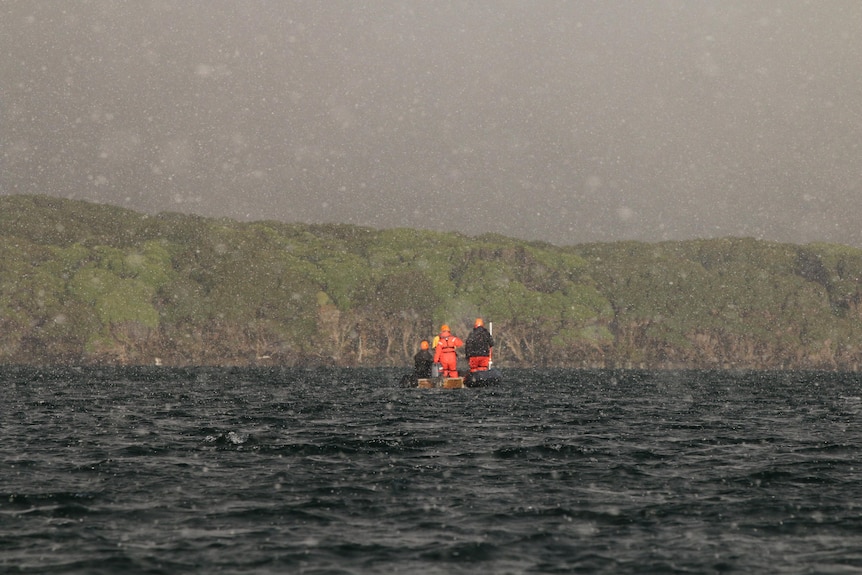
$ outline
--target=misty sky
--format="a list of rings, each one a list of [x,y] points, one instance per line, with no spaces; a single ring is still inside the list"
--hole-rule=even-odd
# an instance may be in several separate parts
[[[862,246],[862,3],[858,0],[446,0],[126,0],[3,0],[0,11],[0,194],[37,193],[109,203],[147,212],[174,211],[235,218],[426,228],[474,235],[489,232],[556,243],[745,236],[798,243],[826,241]]]

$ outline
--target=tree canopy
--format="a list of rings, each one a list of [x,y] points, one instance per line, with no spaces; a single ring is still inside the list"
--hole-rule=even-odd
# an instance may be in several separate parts
[[[465,338],[476,316],[494,323],[496,363],[513,366],[857,369],[862,359],[860,340],[862,250],[831,244],[792,245],[737,238],[657,243],[620,242],[562,247],[492,235],[476,237],[408,229],[381,230],[338,224],[316,225],[236,221],[170,213],[147,215],[109,206],[38,196],[0,196],[0,362],[50,364],[129,363],[244,365],[266,363],[286,365],[407,365],[422,339],[431,339],[443,322]]]

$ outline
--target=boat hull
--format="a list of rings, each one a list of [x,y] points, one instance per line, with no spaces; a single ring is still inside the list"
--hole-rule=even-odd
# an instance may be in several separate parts
[[[484,371],[469,372],[463,377],[448,377],[420,378],[416,380],[418,388],[428,389],[439,388],[449,389],[472,388],[487,387],[497,385],[502,382],[502,374],[494,367]]]
[[[457,389],[464,388],[464,378],[459,377],[451,378],[435,377],[437,378],[419,378],[417,387],[425,389],[439,388],[450,389]]]
[[[479,387],[486,387],[498,385],[502,382],[502,375],[498,369],[492,367],[487,370],[471,372],[466,375],[464,379],[464,387],[474,388]]]

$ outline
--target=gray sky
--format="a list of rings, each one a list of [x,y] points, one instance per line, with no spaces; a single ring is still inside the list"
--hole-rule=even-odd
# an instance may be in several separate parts
[[[593,241],[682,239],[741,235],[798,243],[826,241],[862,246],[862,3],[858,0],[440,0],[128,0],[4,0],[0,7],[0,194],[39,193],[109,203],[148,212],[176,211],[240,219],[351,223],[382,228],[402,226],[477,234],[489,232],[565,245]]]

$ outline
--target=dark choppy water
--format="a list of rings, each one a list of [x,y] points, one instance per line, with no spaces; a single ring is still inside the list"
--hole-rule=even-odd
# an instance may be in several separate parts
[[[16,573],[675,573],[862,573],[862,388],[860,376],[823,374],[647,373],[634,372],[508,371],[502,387],[478,390],[404,390],[394,386],[400,372],[389,370],[88,370],[42,371],[0,368],[0,466],[0,571]]]

